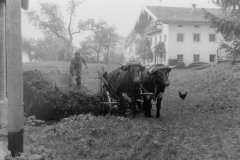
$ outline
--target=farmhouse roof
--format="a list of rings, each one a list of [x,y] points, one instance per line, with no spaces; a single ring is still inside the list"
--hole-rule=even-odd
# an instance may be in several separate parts
[[[151,34],[157,32],[158,32],[162,29],[157,28],[157,24],[162,23],[160,22],[167,23],[173,23],[177,22],[184,23],[184,22],[189,23],[193,23],[197,22],[204,23],[209,23],[209,20],[205,18],[205,14],[202,8],[198,8],[194,7],[190,8],[173,7],[157,6],[145,6],[141,12],[134,26],[132,33],[147,34]],[[223,17],[223,11],[220,9],[205,8],[206,11],[211,13],[219,17]]]
[[[180,21],[191,22],[204,22],[208,20],[204,17],[203,9],[199,8],[190,8],[170,7],[157,6],[148,6],[144,7],[144,9],[153,19],[168,22]],[[216,15],[220,15],[222,13],[220,9],[209,9],[208,7],[207,11]]]

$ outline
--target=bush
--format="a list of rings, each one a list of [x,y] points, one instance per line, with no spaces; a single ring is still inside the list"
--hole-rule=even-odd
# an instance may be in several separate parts
[[[170,66],[174,66],[178,64],[178,60],[176,59],[169,59],[168,62],[169,67]]]
[[[177,66],[175,68],[181,69],[179,68],[185,68],[185,63],[184,62],[180,62],[176,59],[169,59],[168,64],[170,66]]]
[[[53,90],[54,86],[53,83],[54,82],[50,80],[46,74],[44,74],[37,70],[32,70],[28,71],[24,71],[23,74],[23,91],[24,105],[24,109],[25,115],[28,115],[29,109],[33,105],[33,101],[34,99],[38,100],[38,96],[40,96],[48,91]]]
[[[35,115],[36,117],[37,118],[42,120],[49,121],[59,120],[63,118],[68,117],[73,115],[84,114],[92,113],[94,115],[104,115],[108,113],[108,108],[100,104],[100,97],[93,95],[87,95],[86,93],[67,91],[69,92],[61,92],[49,91],[49,92],[38,95],[38,99],[33,99],[33,104],[29,109],[31,115]]]
[[[196,63],[191,63],[189,66],[189,68],[200,67],[201,66],[205,66],[209,64],[205,62],[194,62]]]

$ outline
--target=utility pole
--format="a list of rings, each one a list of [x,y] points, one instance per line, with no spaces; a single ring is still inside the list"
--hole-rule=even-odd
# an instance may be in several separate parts
[[[5,127],[7,124],[7,107],[6,90],[6,60],[5,43],[5,13],[6,5],[5,1],[1,0],[0,1],[0,128],[3,127]]]
[[[24,117],[23,110],[23,81],[22,58],[22,50],[21,21],[21,7],[27,10],[28,6],[28,0],[6,0],[6,44],[7,66],[7,87],[8,109],[8,149],[10,150],[13,157],[20,155],[23,151],[23,121]]]

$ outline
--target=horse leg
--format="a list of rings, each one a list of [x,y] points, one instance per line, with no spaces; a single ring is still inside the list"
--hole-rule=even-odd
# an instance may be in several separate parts
[[[129,104],[131,105],[132,115],[134,119],[137,113],[137,104],[133,103],[135,104]]]
[[[144,113],[145,117],[151,117],[151,112],[152,108],[151,99],[145,98],[144,102],[145,114]]]
[[[162,98],[158,98],[160,99],[157,99],[156,109],[157,108],[156,118],[158,118],[162,115],[160,115],[161,105]]]

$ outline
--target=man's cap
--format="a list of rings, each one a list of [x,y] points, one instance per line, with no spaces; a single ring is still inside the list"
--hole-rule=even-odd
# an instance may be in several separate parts
[[[80,51],[79,50],[75,52],[75,55],[80,55]]]

